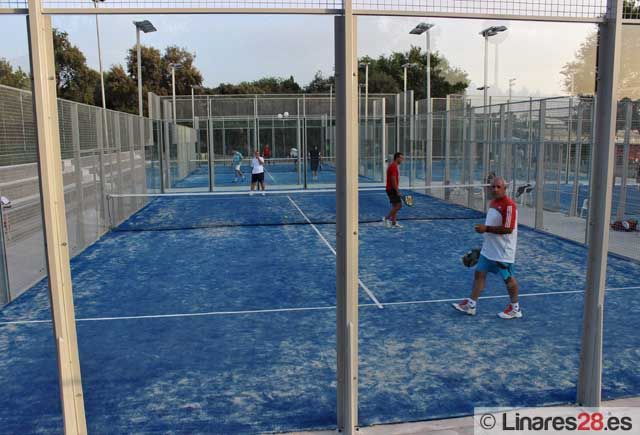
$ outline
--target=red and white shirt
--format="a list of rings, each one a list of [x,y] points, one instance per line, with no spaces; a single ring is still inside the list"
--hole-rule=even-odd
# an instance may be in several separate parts
[[[485,221],[485,225],[490,226],[501,226],[505,228],[510,228],[513,230],[511,234],[502,234],[484,233],[484,242],[482,247],[481,254],[490,260],[506,263],[514,263],[515,259],[517,240],[517,210],[516,205],[512,199],[507,196],[500,199],[494,199],[491,203]]]

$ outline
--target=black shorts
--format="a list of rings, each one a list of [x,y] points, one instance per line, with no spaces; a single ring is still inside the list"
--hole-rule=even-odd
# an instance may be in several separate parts
[[[395,205],[402,202],[401,198],[397,191],[393,190],[386,190],[386,192],[389,198],[390,203]]]
[[[319,160],[312,160],[314,159],[310,160],[310,164],[311,170],[315,172],[318,170],[319,164]]]
[[[264,183],[264,171],[263,173],[253,174],[252,175],[251,179],[251,183],[254,184],[258,182],[263,183]]]

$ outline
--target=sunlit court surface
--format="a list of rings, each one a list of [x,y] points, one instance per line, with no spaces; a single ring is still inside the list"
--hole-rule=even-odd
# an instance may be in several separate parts
[[[472,416],[481,407],[599,406],[603,401],[640,398],[640,140],[640,84],[637,80],[640,3],[592,0],[579,4],[525,2],[469,5],[349,2],[224,4],[215,0],[171,4],[0,0],[0,38],[9,42],[0,53],[0,432],[10,434],[225,434],[402,431],[385,425],[444,420]],[[514,267],[498,260],[470,316],[460,310],[486,257],[465,265],[489,239],[516,246]],[[518,318],[504,319],[517,302],[506,288],[516,281],[500,276],[507,267],[518,282]],[[399,195],[393,193],[396,163]],[[394,221],[393,203],[401,206]],[[596,89],[596,56],[600,75]]]

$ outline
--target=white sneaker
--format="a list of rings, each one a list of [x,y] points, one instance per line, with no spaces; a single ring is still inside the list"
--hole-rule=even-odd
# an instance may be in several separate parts
[[[508,319],[521,318],[522,316],[522,312],[520,309],[516,310],[513,308],[512,304],[509,304],[504,311],[500,312],[497,314],[500,318],[504,319]]]
[[[391,224],[391,228],[400,229],[404,227],[401,225],[396,221],[397,222],[392,222]]]
[[[391,226],[391,221],[389,220],[385,217],[383,217],[382,220],[383,223],[386,228],[390,228]]]
[[[476,307],[472,307],[469,303],[468,299],[465,299],[459,303],[453,303],[452,305],[455,309],[468,315],[472,315],[472,316],[476,314]]]

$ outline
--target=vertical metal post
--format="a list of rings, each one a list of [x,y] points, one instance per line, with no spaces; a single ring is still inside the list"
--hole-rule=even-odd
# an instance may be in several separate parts
[[[531,96],[530,98],[529,104],[528,127],[527,155],[527,170],[526,168],[527,176],[527,184],[531,184],[531,169],[532,165],[533,143],[533,100]]]
[[[589,228],[590,227],[591,213],[589,212],[592,202],[592,191],[591,187],[594,179],[594,159],[596,139],[596,116],[598,112],[598,99],[596,94],[593,99],[591,115],[591,122],[590,143],[591,147],[589,155],[588,171],[588,177],[589,195],[585,231],[585,244],[589,245],[590,241],[591,232]]]
[[[80,129],[78,113],[78,105],[72,102],[71,109],[72,146],[73,145],[75,161],[74,170],[75,180],[76,226],[77,245],[81,247],[85,247],[84,214],[84,193],[83,184],[82,165],[80,149]]]
[[[425,165],[425,186],[431,186],[432,182],[433,174],[433,167],[432,169],[433,161],[433,110],[432,99],[428,97],[427,104],[427,123],[426,142]]]
[[[412,186],[415,179],[416,166],[415,151],[415,135],[414,112],[414,91],[412,90],[405,94],[405,98],[409,95],[409,102],[408,106],[409,110],[408,117],[409,115],[409,142],[411,159],[410,164],[410,186]]]
[[[138,94],[139,112],[139,116],[142,117],[143,115],[143,101],[142,82],[141,63],[142,65],[141,52],[140,33],[140,29],[136,24],[136,37],[137,59],[137,70]]]
[[[555,127],[552,127],[551,131],[552,133],[551,141],[553,148],[557,149],[556,177],[555,196],[555,209],[560,211],[560,199],[561,183],[563,163],[563,152],[562,148],[561,138],[556,142],[554,141],[555,137],[554,138]]]
[[[335,17],[335,51],[337,106],[337,165],[336,206],[337,216],[336,237],[337,263],[336,267],[337,307],[337,403],[338,429],[350,435],[355,433],[358,422],[358,284],[358,122],[357,106],[358,76],[356,43],[357,37],[356,20],[352,13],[351,0],[344,0],[344,15]]]
[[[512,194],[515,195],[517,188],[517,144],[513,137],[514,114],[511,113],[510,109],[510,105],[508,105],[506,114],[507,118],[506,123],[506,147],[510,150],[511,154],[511,168],[510,175],[512,179]]]
[[[574,177],[572,194],[571,203],[569,211],[569,216],[576,216],[579,206],[580,208],[579,199],[580,174],[582,147],[582,135],[583,117],[584,107],[581,101],[579,101],[577,109],[576,142],[574,169]]]
[[[4,211],[2,205],[0,205],[0,306],[6,305],[8,303],[12,300],[7,259],[7,255],[4,220]]]
[[[54,57],[51,17],[43,15],[40,0],[29,0],[28,26],[31,70],[33,78],[33,100],[37,133],[39,178],[46,252],[48,284],[54,335],[58,359],[59,388],[60,392],[64,430],[65,434],[87,434],[75,319],[65,209],[63,178],[61,171],[61,157],[57,108]]]
[[[539,114],[538,142],[536,156],[536,183],[535,190],[536,194],[535,211],[535,229],[543,229],[544,205],[544,173],[545,169],[544,158],[545,154],[546,114],[546,101],[540,101]]]
[[[590,239],[587,261],[587,269],[579,375],[577,389],[577,403],[583,406],[598,407],[601,403],[602,361],[602,341],[605,289],[611,210],[617,107],[616,89],[620,62],[620,52],[623,0],[608,0],[608,12],[604,23],[599,24],[600,42],[598,46],[597,87],[596,139],[594,145],[593,183],[591,192],[589,229]]]
[[[209,184],[209,191],[213,192],[215,184],[215,173],[214,146],[214,142],[213,138],[214,136],[214,132],[213,119],[209,118],[207,122],[209,131],[208,138],[208,152]]]
[[[105,147],[107,147],[106,139],[109,135],[106,133],[107,127],[105,109],[97,109],[96,118],[96,138],[97,148],[99,184],[97,185],[99,198],[98,202],[100,207],[100,216],[103,223],[107,221],[108,216],[107,215],[106,196],[105,187],[105,168],[104,163]],[[103,226],[107,226],[107,224],[103,224]]]
[[[300,99],[296,99],[297,116],[296,117],[297,122],[296,135],[296,143],[298,152],[297,165],[298,184],[302,184],[302,164],[303,154],[302,145],[301,124]]]
[[[302,128],[302,145],[303,151],[302,155],[303,183],[304,190],[308,188],[307,179],[307,170],[308,172],[307,163],[308,152],[307,149],[307,128],[306,105],[306,101],[304,93],[302,96],[302,111],[303,115]]]
[[[498,144],[498,175],[507,178],[507,173],[506,169],[507,167],[507,163],[505,132],[506,128],[505,115],[505,105],[501,103],[499,111],[499,121]]]
[[[472,184],[474,179],[474,170],[477,152],[476,133],[476,126],[475,109],[472,107],[470,107],[469,126],[469,142],[468,151],[469,155],[468,164],[468,168],[469,184]],[[469,206],[471,206],[473,197],[473,192],[472,188],[468,188],[468,197],[467,201]]]
[[[571,169],[571,160],[572,138],[573,111],[573,99],[571,96],[569,99],[568,130],[567,143],[567,154],[565,176],[565,184],[569,184],[569,176]]]
[[[257,95],[254,95],[254,130],[255,128],[254,135],[253,146],[254,150],[258,150],[259,130],[259,126],[258,105],[258,100]],[[273,144],[274,150],[275,152],[275,144]]]
[[[446,101],[445,124],[445,137],[444,156],[445,160],[444,171],[444,185],[446,186],[450,184],[450,171],[451,131],[451,121],[452,113],[451,109],[449,96],[447,96]],[[445,189],[445,200],[449,200],[449,189]]]
[[[394,153],[400,151],[400,133],[401,123],[400,100],[400,94],[396,94],[396,105],[395,103],[396,111],[395,125],[396,131],[395,130],[396,135],[394,149]]]
[[[621,181],[618,206],[616,218],[618,220],[623,220],[625,213],[627,192],[628,174],[630,147],[630,139],[632,120],[632,103],[630,100],[625,102],[625,124],[624,131],[623,154],[622,168]]]
[[[386,99],[382,97],[381,104],[382,140],[382,182],[386,184],[386,169],[387,149],[386,112]]]

